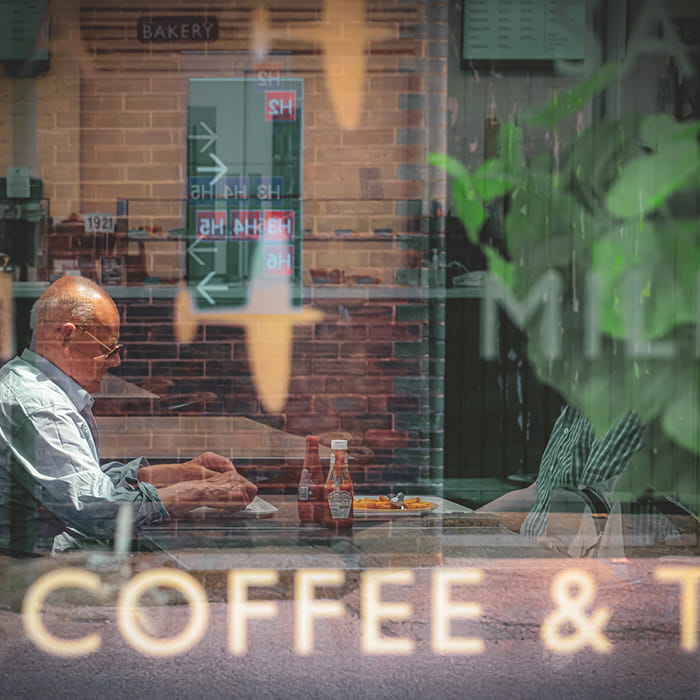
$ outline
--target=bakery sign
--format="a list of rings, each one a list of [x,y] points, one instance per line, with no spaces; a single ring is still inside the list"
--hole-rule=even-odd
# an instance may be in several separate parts
[[[150,16],[139,18],[137,25],[137,39],[142,42],[160,42],[201,41],[212,41],[218,38],[219,25],[217,16]]]

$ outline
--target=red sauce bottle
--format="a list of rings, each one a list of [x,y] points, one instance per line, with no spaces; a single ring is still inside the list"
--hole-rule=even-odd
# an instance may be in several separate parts
[[[297,496],[298,515],[301,523],[307,523],[320,522],[322,517],[324,486],[325,479],[320,461],[318,436],[308,435],[306,439],[306,449],[304,462],[299,482]]]
[[[333,440],[330,445],[335,460],[331,465],[324,488],[323,509],[323,524],[328,528],[338,530],[351,528],[353,524],[353,509],[354,487],[349,472],[347,461],[347,440]]]

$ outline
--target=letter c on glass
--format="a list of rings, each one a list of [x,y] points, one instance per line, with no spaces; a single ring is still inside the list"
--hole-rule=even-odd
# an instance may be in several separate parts
[[[63,657],[77,657],[90,654],[100,649],[101,637],[96,632],[77,639],[67,639],[54,636],[45,628],[41,618],[41,609],[46,598],[54,591],[64,588],[78,588],[99,593],[102,583],[96,574],[82,569],[74,568],[61,568],[43,575],[32,584],[24,597],[22,607],[24,628],[27,635],[39,648],[50,654]]]

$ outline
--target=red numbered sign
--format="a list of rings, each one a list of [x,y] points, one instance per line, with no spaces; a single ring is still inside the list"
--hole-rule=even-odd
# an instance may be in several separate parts
[[[264,276],[290,276],[293,274],[294,254],[294,246],[272,245],[266,245],[264,248]]]
[[[292,210],[268,210],[264,212],[264,236],[266,240],[277,240],[284,241],[293,239],[294,235],[294,218],[295,212]]]
[[[223,210],[199,210],[196,216],[196,230],[198,239],[219,240],[226,240],[227,236],[227,230],[226,226],[227,220],[227,212]]]
[[[267,122],[276,121],[296,121],[296,91],[265,91],[265,119]]]
[[[230,228],[231,240],[244,240],[259,239],[261,232],[261,227],[262,223],[260,210],[236,210],[231,212],[231,226]]]

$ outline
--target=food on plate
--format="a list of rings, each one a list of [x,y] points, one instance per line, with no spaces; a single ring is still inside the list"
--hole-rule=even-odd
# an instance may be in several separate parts
[[[397,505],[393,503],[387,496],[380,495],[378,498],[362,497],[356,497],[354,500],[354,508],[360,510],[390,510],[397,509]],[[412,497],[402,500],[406,510],[427,510],[435,507],[435,503],[428,501],[422,500],[418,497]]]

